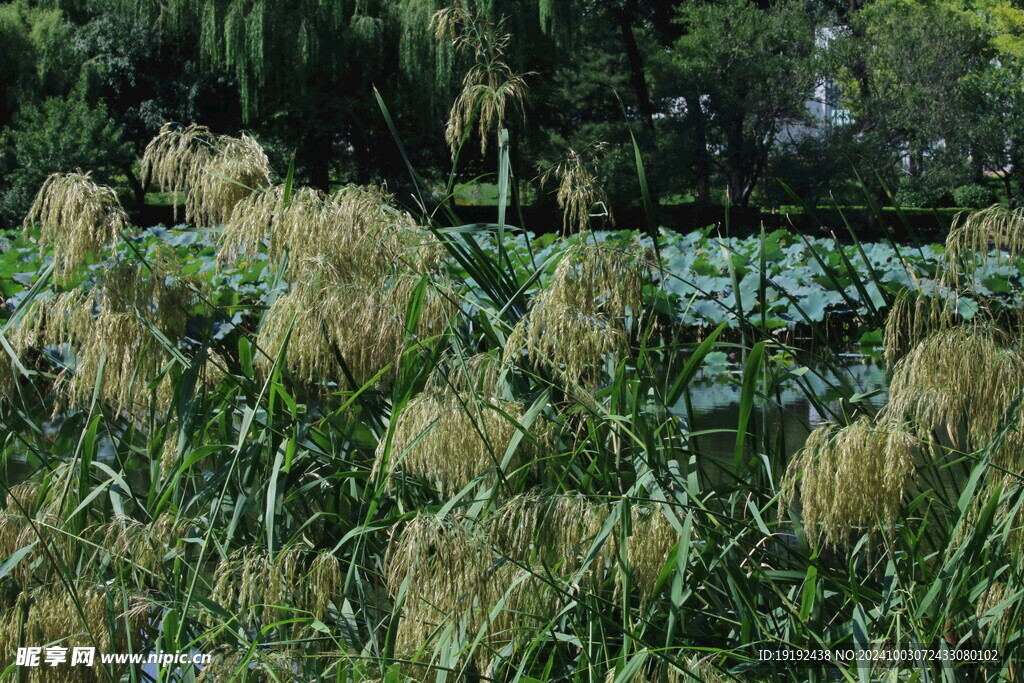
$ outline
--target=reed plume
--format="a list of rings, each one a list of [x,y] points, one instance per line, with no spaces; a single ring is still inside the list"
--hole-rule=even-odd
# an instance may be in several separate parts
[[[259,367],[267,369],[291,330],[285,357],[287,365],[300,379],[310,383],[333,382],[344,388],[357,389],[390,366],[382,380],[388,381],[394,376],[408,341],[428,338],[441,333],[456,310],[449,295],[441,289],[447,285],[443,281],[432,283],[426,292],[423,309],[416,327],[410,331],[406,329],[406,312],[410,298],[420,279],[409,274],[372,284],[338,282],[335,276],[327,276],[328,268],[309,273],[307,280],[295,282],[290,292],[278,298],[267,314],[259,333],[258,342],[272,357],[259,360]]]
[[[439,518],[432,515],[420,515],[401,529],[386,558],[388,588],[395,597],[407,583],[408,587],[394,647],[405,658],[418,659],[442,633],[448,631],[464,645],[483,632],[482,646],[472,652],[472,659],[480,670],[486,670],[488,661],[522,633],[528,634],[547,621],[558,600],[534,571],[503,560],[494,553],[486,536],[472,528],[472,523],[462,518]]]
[[[993,207],[958,216],[956,223],[951,229],[946,241],[947,266],[945,279],[950,286],[959,288],[964,271],[973,282],[975,269],[970,267],[964,268],[966,259],[971,259],[972,263],[966,265],[977,267],[979,260],[984,261],[994,258],[997,262],[1005,258],[1013,260],[1024,254],[1024,209],[1011,210],[1000,206]]]
[[[149,407],[149,402],[137,400],[140,395],[151,396],[142,388],[155,379],[170,356],[156,339],[148,325],[152,325],[163,333],[167,339],[176,340],[183,338],[189,309],[195,295],[192,284],[180,275],[180,266],[176,260],[156,255],[148,267],[133,261],[116,261],[105,270],[93,291],[78,288],[44,299],[37,299],[21,322],[20,335],[50,344],[70,344],[77,354],[74,366],[60,372],[56,387],[60,400],[55,409],[89,405],[97,386],[99,398],[107,402],[118,412],[140,413]],[[164,376],[154,395],[157,406],[166,406],[171,392],[170,378]]]
[[[376,469],[385,461],[388,475],[400,472],[435,483],[443,496],[453,495],[482,475],[494,472],[503,477],[521,468],[538,455],[538,447],[524,435],[508,464],[502,470],[501,465],[512,440],[518,431],[515,423],[523,418],[526,408],[523,403],[480,398],[473,394],[458,394],[447,392],[424,392],[413,398],[397,416],[390,444],[383,439],[378,447]]]
[[[942,332],[956,326],[1000,327],[1018,337],[1024,329],[1024,311],[1005,298],[977,288],[976,273],[983,272],[985,266],[1008,261],[1012,263],[1024,255],[1024,211],[995,207],[959,215],[946,240],[945,260],[940,266],[936,281],[928,286],[905,291],[898,296],[887,317],[884,338],[886,363],[892,368],[897,360],[932,334]],[[977,310],[961,317],[961,309],[965,304]]]
[[[561,575],[572,575],[580,570],[594,540],[601,530],[610,512],[610,506],[580,494],[546,494],[535,491],[513,497],[495,512],[488,520],[489,532],[496,545],[518,562],[531,562],[547,567]],[[588,575],[600,579],[613,569],[615,562],[613,546],[615,538],[609,538],[593,560]]]
[[[985,447],[998,433],[1016,399],[1024,388],[1024,358],[1016,349],[1009,335],[991,326],[958,327],[936,333],[922,341],[896,365],[890,385],[890,400],[880,416],[890,422],[913,424],[925,439],[933,430],[948,434],[955,448],[969,451]],[[1002,445],[995,454],[995,461],[1008,467],[1020,462],[1020,453],[1024,440],[1018,416],[1005,435]]]
[[[610,504],[578,494],[547,494],[532,492],[514,497],[497,510],[488,520],[488,531],[496,546],[519,563],[539,564],[562,576],[567,576],[577,580],[584,578],[598,586],[615,571],[617,549],[621,540],[621,520],[616,521],[613,528],[582,577],[577,577],[592,546],[614,509]],[[626,538],[626,555],[630,568],[632,585],[639,590],[642,603],[650,599],[662,570],[680,536],[666,515],[676,514],[661,503],[630,506],[630,532]],[[622,576],[615,572],[616,591],[622,588]]]
[[[0,403],[11,400],[17,392],[19,372],[15,368],[13,360],[1,346],[0,348]]]
[[[312,552],[298,546],[289,546],[269,557],[265,548],[247,547],[237,551],[218,564],[214,573],[211,598],[221,606],[239,617],[239,624],[246,628],[260,628],[308,613],[321,620],[329,619],[329,608],[340,599],[343,580],[340,562],[328,551]],[[294,624],[290,630],[291,636],[297,638],[301,635],[302,624]]]
[[[116,515],[110,521],[88,529],[86,535],[95,545],[91,547],[93,557],[89,564],[96,567],[109,566],[115,571],[125,569],[142,571],[139,581],[147,581],[184,552],[184,540],[196,524],[194,520],[167,514],[162,514],[147,524],[125,515]]]
[[[439,392],[474,393],[481,396],[498,397],[502,392],[502,385],[512,368],[504,363],[500,355],[492,352],[481,352],[467,358],[458,353],[451,353],[441,358],[432,372],[427,383],[431,390]]]
[[[960,321],[956,308],[956,299],[954,294],[944,295],[937,292],[929,296],[917,290],[904,290],[896,298],[887,315],[883,338],[884,357],[889,368],[893,368],[897,361],[931,334],[948,329]]]
[[[44,253],[47,247],[53,248],[54,276],[58,283],[67,282],[74,273],[91,258],[97,258],[105,248],[115,242],[129,226],[129,221],[113,189],[99,185],[92,181],[88,173],[52,174],[45,180],[24,220],[24,229],[26,234],[31,226],[40,226],[39,246]]]
[[[1020,623],[1019,618],[1015,618],[1014,611],[1020,612],[1019,603],[1014,604],[1014,590],[1006,583],[1002,581],[989,581],[981,593],[976,604],[975,613],[980,629],[989,643],[1003,643],[1010,637],[1014,629],[1014,625]]]
[[[271,184],[271,172],[266,154],[254,138],[244,134],[240,137],[216,136],[207,128],[193,124],[183,128],[174,124],[165,124],[158,135],[147,145],[141,165],[146,184],[151,180],[156,182],[161,192],[185,193],[185,220],[196,225],[217,226],[228,220],[236,203],[250,194]]]
[[[897,424],[874,424],[867,417],[863,417],[843,428],[833,422],[823,425],[810,434],[804,446],[792,460],[783,479],[781,505],[788,506],[795,502],[798,482],[804,527],[808,536],[816,542],[835,547],[847,547],[852,530],[865,527],[874,533],[879,522],[890,534],[899,518],[905,493],[914,468],[914,455],[922,447],[917,439]]]
[[[141,636],[144,623],[131,613],[120,614],[121,598],[112,588],[81,582],[73,586],[74,594],[60,583],[41,587],[22,593],[14,607],[5,612],[0,623],[0,645],[4,667],[13,663],[18,644],[41,645],[59,642],[60,647],[68,648],[69,662],[72,647],[95,647],[98,653],[127,652],[129,632],[134,643]],[[67,663],[57,666],[44,665],[30,669],[30,680],[42,683],[92,683],[97,680],[106,680],[108,672],[117,681],[127,665],[121,664],[101,664],[97,661],[93,667],[81,665],[72,667]],[[112,667],[112,671],[103,672],[103,667]]]
[[[556,200],[563,213],[563,234],[568,234],[574,230],[583,232],[589,229],[592,208],[599,204],[603,205],[610,222],[615,224],[610,212],[608,199],[593,168],[606,147],[602,142],[594,145],[586,156],[571,149],[567,158],[540,176],[542,185],[554,177],[558,182]]]
[[[607,241],[594,244],[579,244],[568,249],[557,267],[552,281],[536,298],[527,315],[519,321],[508,338],[505,349],[505,362],[517,363],[525,356],[533,364],[547,368],[574,387],[583,378],[597,375],[604,359],[609,355],[625,353],[628,349],[627,315],[635,317],[642,313],[642,287],[651,268],[645,251],[633,245],[625,247]]]
[[[269,256],[277,263],[288,253],[291,290],[276,300],[261,325],[258,342],[274,358],[290,333],[285,359],[288,367],[307,383],[334,383],[354,390],[390,365],[392,377],[408,342],[442,333],[457,309],[450,283],[436,272],[443,250],[439,242],[417,226],[410,215],[391,206],[391,198],[380,188],[350,186],[328,196],[314,191],[298,191],[287,203],[280,188],[254,194],[239,203],[224,230],[218,260],[223,264],[256,252],[266,239]],[[416,327],[407,330],[406,315],[410,299],[424,277],[432,277]],[[264,358],[260,367],[267,368],[271,360]]]
[[[451,109],[444,133],[454,160],[466,136],[473,130],[474,121],[481,144],[481,154],[486,156],[489,132],[504,129],[506,116],[515,111],[523,112],[525,108],[527,85],[523,74],[516,74],[505,61],[505,54],[511,39],[511,34],[502,33],[504,19],[496,25],[457,6],[439,10],[431,19],[438,40],[449,40],[458,51],[472,52],[474,62],[463,79],[462,88]]]
[[[444,249],[432,235],[418,226],[409,214],[392,206],[392,197],[376,186],[347,186],[330,195],[308,188],[296,189],[286,202],[282,185],[248,195],[236,205],[220,237],[218,264],[222,266],[256,255],[265,242],[271,261],[278,262],[288,252],[294,279],[302,279],[308,270],[328,265],[340,280],[371,281],[397,271],[431,272],[439,262]]]

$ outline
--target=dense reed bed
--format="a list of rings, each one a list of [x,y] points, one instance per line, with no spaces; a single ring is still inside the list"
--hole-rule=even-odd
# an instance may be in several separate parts
[[[596,238],[587,219],[600,190],[573,187],[587,180],[577,156],[561,172],[567,228],[577,230],[572,247],[540,262],[502,248],[514,232],[501,209],[493,225],[460,226],[445,197],[421,196],[422,211],[411,213],[379,187],[349,187],[329,194],[295,186],[291,170],[278,178],[254,139],[222,137],[200,127],[166,126],[147,151],[142,165],[161,188],[184,196],[186,220],[217,240],[216,270],[185,273],[171,252],[141,251],[115,195],[81,173],[48,179],[24,225],[50,258],[1,329],[0,455],[8,472],[0,518],[0,670],[13,680],[658,681],[1009,680],[1019,676],[1024,608],[1021,312],[1009,298],[978,289],[970,274],[982,260],[1016,258],[1024,247],[1024,215],[995,208],[964,218],[952,232],[939,272],[915,274],[917,286],[898,292],[862,272],[855,286],[881,288],[885,302],[861,315],[867,327],[883,328],[892,377],[890,401],[880,412],[841,380],[836,405],[807,397],[829,421],[814,431],[798,456],[788,459],[778,427],[764,417],[781,384],[809,371],[763,321],[728,306],[743,343],[719,341],[723,328],[681,327],[663,308],[668,280],[655,241]],[[732,458],[711,457],[700,450],[701,424],[687,410],[690,386],[709,351],[723,349],[739,358],[742,393]],[[16,648],[59,643],[120,652],[205,652],[214,655],[209,667],[16,667]],[[480,53],[493,67],[470,78],[448,134],[456,156],[470,135],[471,97],[489,98],[483,137],[519,99],[522,82],[500,61],[501,42]],[[761,650],[893,651],[913,646],[948,655],[931,661],[763,662]],[[239,300],[223,276],[263,260],[273,283],[264,297]],[[507,134],[498,135],[501,206],[511,193]],[[808,317],[822,363],[831,363],[824,332]],[[998,653],[985,663],[957,661],[965,649]],[[756,295],[763,301],[769,284],[762,249]]]

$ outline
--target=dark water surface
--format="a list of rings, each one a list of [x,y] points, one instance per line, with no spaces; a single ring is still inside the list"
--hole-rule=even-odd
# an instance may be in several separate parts
[[[801,377],[785,381],[769,402],[762,398],[756,401],[749,432],[763,433],[766,428],[773,442],[781,438],[787,459],[802,447],[809,432],[832,417],[828,411],[841,414],[840,398],[844,394],[836,388],[844,384],[856,394],[872,394],[865,400],[875,409],[881,408],[887,400],[888,387],[884,366],[858,354],[840,358],[838,373],[822,368],[809,368]],[[741,370],[718,369],[701,371],[692,384],[690,397],[694,420],[689,431],[701,433],[696,438],[696,450],[701,454],[731,459],[734,453],[741,395]],[[685,420],[688,414],[682,400],[672,411]],[[823,416],[807,396],[811,396],[826,409]]]

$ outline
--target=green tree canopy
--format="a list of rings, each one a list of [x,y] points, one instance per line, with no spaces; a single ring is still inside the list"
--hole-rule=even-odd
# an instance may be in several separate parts
[[[707,133],[707,144],[722,150],[718,159],[726,179],[727,198],[733,205],[746,206],[764,170],[777,137],[784,126],[801,120],[805,115],[805,104],[818,80],[814,23],[801,2],[784,0],[762,8],[747,0],[725,0],[716,2],[686,4],[680,8],[678,19],[685,33],[658,60],[659,90],[665,109],[679,108]]]

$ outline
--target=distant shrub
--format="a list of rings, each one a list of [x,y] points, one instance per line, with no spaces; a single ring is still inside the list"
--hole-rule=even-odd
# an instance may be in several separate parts
[[[955,205],[959,207],[982,208],[990,206],[996,202],[995,194],[989,187],[979,184],[970,184],[958,187],[952,191],[952,195]]]
[[[11,127],[3,131],[1,148],[5,150],[0,165],[0,226],[11,228],[18,226],[44,179],[51,173],[65,173],[81,169],[95,169],[94,177],[105,181],[121,167],[131,162],[132,150],[124,141],[121,128],[110,118],[103,103],[91,104],[78,90],[68,99],[50,98],[39,104],[22,105]]]
[[[900,179],[895,195],[895,201],[901,208],[931,208],[943,205],[941,193],[933,187],[916,178],[907,176]]]

